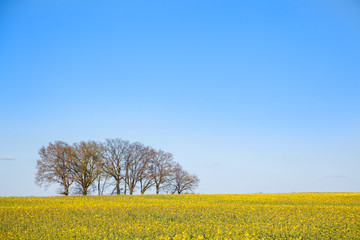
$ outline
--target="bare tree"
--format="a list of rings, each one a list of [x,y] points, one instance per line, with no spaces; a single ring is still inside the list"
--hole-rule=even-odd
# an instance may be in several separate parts
[[[125,172],[123,177],[124,183],[124,195],[128,194],[127,193],[127,188],[129,176],[129,171],[132,160],[132,157],[134,153],[131,151],[130,150],[130,143],[129,143],[126,149],[124,165],[124,172]]]
[[[170,185],[171,191],[172,194],[176,193],[180,194],[186,192],[190,192],[194,190],[194,188],[198,187],[199,182],[199,178],[195,175],[191,175],[186,171],[182,169],[181,165],[177,163],[173,168],[173,178]]]
[[[43,146],[39,151],[40,158],[37,162],[37,171],[36,178],[35,182],[40,185],[45,185],[53,183],[59,183],[63,189],[60,193],[64,195],[68,195],[70,186],[73,182],[72,174],[68,170],[69,167],[75,156],[74,150],[71,146],[64,142],[60,141],[56,141],[55,143],[51,143],[46,147]]]
[[[132,195],[134,191],[137,184],[141,178],[145,170],[148,163],[147,153],[149,150],[149,148],[138,142],[137,142],[130,144],[128,150],[128,155],[126,163],[126,168],[125,183],[129,190],[129,194]]]
[[[77,183],[79,192],[84,195],[87,195],[89,192],[89,187],[91,186],[101,173],[102,157],[102,153],[100,145],[94,141],[90,141],[86,142],[83,141],[77,144],[74,144],[76,155],[75,160],[70,164],[69,170],[72,174],[75,182]]]
[[[153,187],[155,183],[152,174],[152,161],[156,153],[156,152],[154,149],[148,148],[147,152],[145,157],[148,158],[144,161],[146,161],[146,165],[144,169],[141,173],[139,179],[140,186],[140,190],[141,194],[143,194],[149,189]]]
[[[159,194],[160,190],[170,181],[172,175],[173,155],[170,153],[160,150],[158,151],[153,153],[150,165],[150,169],[149,171],[152,178],[154,182],[156,193],[157,194]]]
[[[128,158],[129,141],[124,141],[120,139],[107,139],[105,143],[102,144],[103,148],[104,161],[103,162],[103,170],[109,175],[114,178],[115,182],[116,194],[119,195],[121,190],[120,185],[121,181],[124,177],[123,172],[125,169],[125,163]]]

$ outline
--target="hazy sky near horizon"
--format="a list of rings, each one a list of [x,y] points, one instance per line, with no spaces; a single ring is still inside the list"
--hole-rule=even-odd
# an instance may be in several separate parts
[[[326,191],[360,191],[360,1],[350,0],[208,1],[89,1],[1,0],[0,8],[0,196],[56,195],[56,186],[45,190],[34,183],[39,148],[58,139],[70,143],[88,139],[100,141],[110,137],[136,141],[171,152],[184,168],[200,177],[199,193],[228,193]]]

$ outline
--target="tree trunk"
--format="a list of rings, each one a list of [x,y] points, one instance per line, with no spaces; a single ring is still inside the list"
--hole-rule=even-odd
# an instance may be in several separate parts
[[[62,193],[66,196],[68,196],[69,192],[69,186],[65,185],[64,188],[64,193]]]
[[[117,180],[116,185],[116,189],[117,195],[120,195],[120,182],[121,181]]]
[[[98,181],[98,195],[101,195],[101,179],[99,176]]]
[[[124,195],[126,195],[127,189],[127,183],[126,182],[128,178],[127,179],[128,175],[128,169],[126,169],[125,177],[124,182]]]

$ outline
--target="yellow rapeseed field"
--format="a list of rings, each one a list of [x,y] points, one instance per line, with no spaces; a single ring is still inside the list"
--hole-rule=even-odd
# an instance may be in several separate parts
[[[133,196],[81,196],[59,197],[0,197],[0,239],[360,239],[360,193],[286,193],[284,194],[238,194],[216,195],[189,194],[185,195],[155,195]]]

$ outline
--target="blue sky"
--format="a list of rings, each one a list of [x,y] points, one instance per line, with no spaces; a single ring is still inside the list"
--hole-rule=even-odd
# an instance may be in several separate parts
[[[99,141],[118,137],[132,141],[138,141],[173,153],[176,159],[190,172],[198,174],[202,182],[196,192],[209,193],[286,192],[313,191],[360,191],[360,49],[360,2],[353,0],[339,1],[333,0],[223,1],[88,1],[2,0],[0,7],[0,196],[17,195],[56,195],[56,188],[42,189],[34,184],[35,169],[39,148],[58,139],[71,143],[90,139]]]

